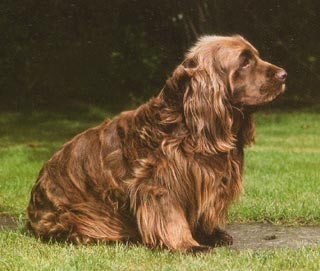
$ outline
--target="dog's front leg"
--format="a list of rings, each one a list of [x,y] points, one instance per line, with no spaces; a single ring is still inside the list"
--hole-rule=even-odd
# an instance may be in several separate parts
[[[194,252],[207,250],[209,248],[205,246],[200,246],[198,242],[193,239],[190,229],[184,214],[183,210],[167,189],[157,185],[150,184],[146,181],[130,187],[131,205],[134,212],[141,237],[144,244],[152,248],[159,247],[166,247],[173,251],[187,251]]]

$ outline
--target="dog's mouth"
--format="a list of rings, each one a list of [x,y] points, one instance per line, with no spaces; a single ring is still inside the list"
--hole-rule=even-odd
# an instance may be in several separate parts
[[[285,91],[285,84],[283,83],[277,90],[276,92],[271,95],[266,99],[266,103],[272,102],[278,99]]]
[[[285,83],[281,83],[283,84],[278,84],[272,88],[276,90],[270,91],[270,87],[269,86],[268,91],[265,87],[263,91],[265,93],[258,95],[254,96],[242,97],[241,101],[237,101],[233,103],[234,106],[239,108],[244,107],[248,109],[252,108],[256,109],[262,106],[263,106],[267,105],[276,100],[285,92]]]
[[[276,91],[270,95],[269,93],[267,96],[268,97],[265,97],[263,104],[265,103],[269,103],[274,101],[278,99],[281,95],[282,94],[284,93],[286,86],[287,85],[283,84],[276,90],[278,91]]]
[[[285,91],[285,84],[282,84],[276,91],[271,94],[268,93],[258,99],[258,102],[250,104],[246,104],[247,111],[248,110],[256,111],[259,108],[269,104],[279,99]]]

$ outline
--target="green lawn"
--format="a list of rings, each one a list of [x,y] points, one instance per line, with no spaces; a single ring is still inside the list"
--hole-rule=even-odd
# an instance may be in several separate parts
[[[295,112],[256,113],[257,134],[255,146],[246,150],[245,183],[245,192],[238,203],[231,207],[229,221],[233,223],[258,222],[268,222],[286,224],[320,224],[320,114],[306,111]],[[172,254],[167,251],[151,251],[140,246],[128,247],[120,244],[110,245],[78,246],[59,244],[44,244],[32,237],[25,236],[20,229],[13,231],[0,231],[0,270],[155,270],[320,270],[320,245],[296,250],[290,249],[262,250],[255,251],[249,250],[238,251],[222,248],[215,249],[212,253],[196,256],[181,254]],[[8,214],[24,218],[31,188],[42,165],[62,143],[84,129],[100,123],[104,118],[112,115],[101,109],[92,107],[87,109],[61,113],[44,112],[0,113],[0,214]]]

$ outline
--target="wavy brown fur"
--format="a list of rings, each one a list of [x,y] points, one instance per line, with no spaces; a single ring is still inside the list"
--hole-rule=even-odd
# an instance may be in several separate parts
[[[33,188],[28,209],[29,227],[35,235],[46,239],[50,238],[78,243],[90,243],[98,241],[138,241],[153,248],[158,246],[181,251],[195,250],[212,246],[230,244],[233,238],[219,228],[224,225],[230,203],[238,197],[242,187],[243,157],[243,147],[254,142],[254,124],[252,114],[252,108],[271,100],[283,90],[283,82],[277,78],[283,70],[260,59],[256,50],[240,36],[228,37],[207,36],[201,39],[188,53],[184,62],[178,66],[158,96],[133,111],[123,112],[113,120],[107,120],[99,126],[88,130],[78,135],[61,147],[43,167]],[[248,61],[253,64],[246,67]]]

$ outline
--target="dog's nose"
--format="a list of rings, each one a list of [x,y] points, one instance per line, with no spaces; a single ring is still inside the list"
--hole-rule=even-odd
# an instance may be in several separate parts
[[[287,76],[287,72],[284,70],[282,69],[276,73],[275,76],[277,79],[284,82],[285,81]]]

